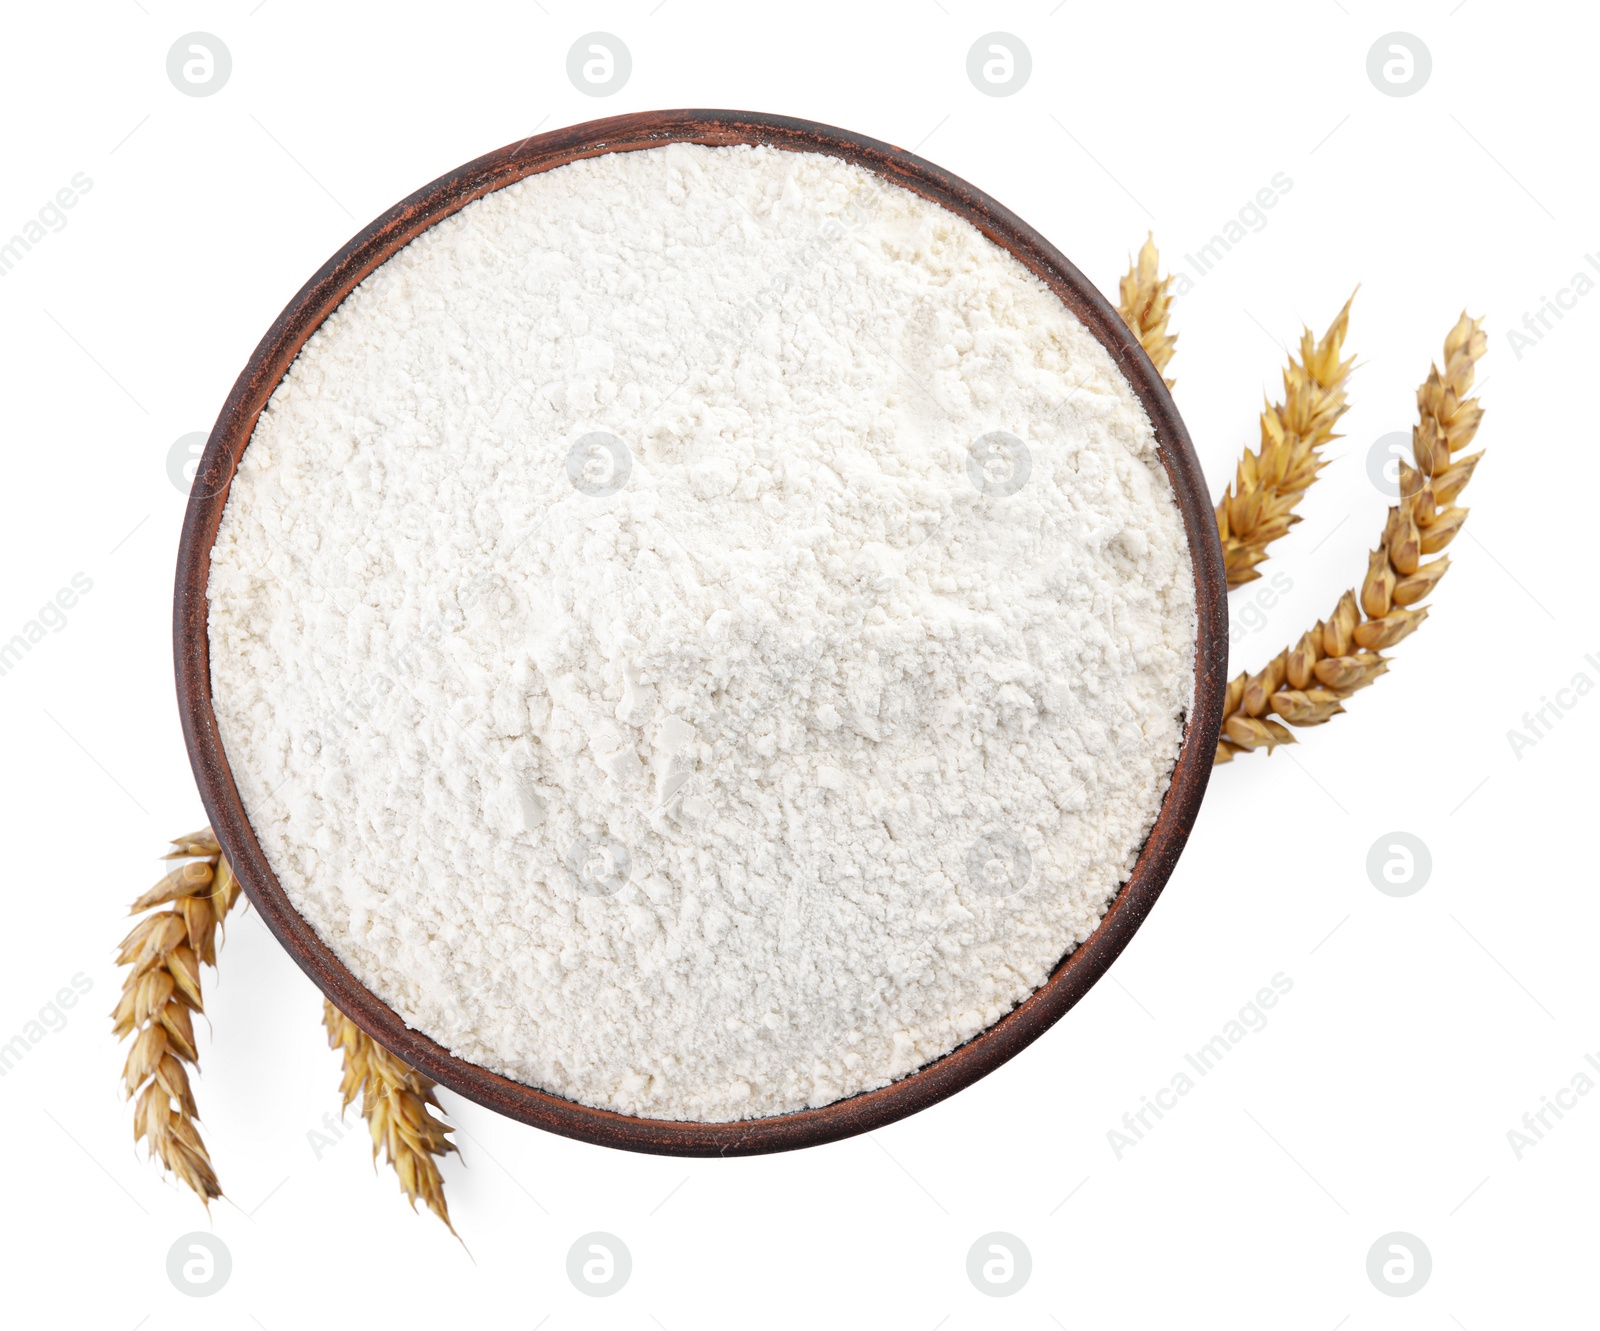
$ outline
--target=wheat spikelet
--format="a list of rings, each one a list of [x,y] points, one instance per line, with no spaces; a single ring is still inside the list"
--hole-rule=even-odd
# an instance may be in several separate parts
[[[1301,520],[1294,510],[1325,464],[1319,450],[1338,437],[1333,428],[1348,409],[1345,388],[1354,360],[1340,360],[1353,294],[1319,342],[1304,328],[1298,361],[1292,354],[1285,372],[1283,401],[1266,405],[1260,417],[1261,439],[1259,450],[1247,450],[1237,467],[1235,479],[1215,508],[1229,589],[1259,578],[1258,565],[1267,559],[1267,547]]]
[[[451,1126],[428,1112],[430,1108],[443,1114],[434,1092],[436,1084],[376,1043],[330,1002],[325,1000],[324,1019],[330,1046],[343,1052],[342,1112],[361,1096],[361,1113],[368,1123],[376,1162],[380,1146],[398,1176],[401,1187],[414,1211],[419,1198],[455,1233],[448,1214],[441,1174],[435,1159],[458,1149],[448,1138]]]
[[[1257,674],[1240,674],[1228,684],[1222,734],[1214,761],[1229,762],[1236,753],[1294,741],[1287,727],[1322,724],[1343,710],[1342,702],[1388,669],[1382,652],[1409,635],[1427,617],[1428,608],[1417,605],[1435,588],[1450,566],[1447,554],[1424,564],[1421,557],[1443,551],[1460,531],[1468,511],[1455,504],[1484,453],[1456,457],[1474,439],[1484,412],[1469,394],[1477,363],[1488,347],[1481,323],[1463,313],[1445,340],[1443,372],[1435,365],[1418,391],[1419,420],[1413,431],[1414,468],[1401,464],[1401,503],[1391,508],[1378,548],[1369,555],[1369,567],[1359,590],[1346,591],[1328,620],[1319,623]]]
[[[1119,311],[1158,371],[1163,374],[1175,351],[1176,336],[1167,332],[1171,298],[1168,290],[1173,280],[1171,276],[1161,277],[1158,273],[1159,252],[1153,242],[1153,234],[1147,234],[1147,239],[1119,284]],[[1174,388],[1175,380],[1165,379],[1168,389]]]
[[[124,1069],[125,1095],[135,1101],[135,1141],[145,1140],[149,1153],[207,1204],[222,1193],[197,1125],[198,1115],[186,1067],[199,1063],[190,1013],[203,1013],[200,964],[216,965],[215,947],[220,924],[240,896],[240,886],[209,827],[175,840],[167,859],[186,859],[134,902],[130,915],[170,904],[171,909],[145,916],[121,943],[116,963],[130,967],[119,1002],[111,1014],[115,1036],[135,1035]]]

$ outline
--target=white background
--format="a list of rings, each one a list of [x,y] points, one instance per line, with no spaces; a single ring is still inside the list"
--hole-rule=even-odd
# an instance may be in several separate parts
[[[80,571],[94,588],[0,684],[7,878],[0,1042],[11,1039],[79,972],[93,991],[0,1079],[7,1180],[0,1216],[8,1323],[80,1327],[327,1327],[399,1321],[516,1327],[975,1326],[1521,1327],[1592,1320],[1600,1095],[1585,1097],[1519,1160],[1506,1135],[1600,1051],[1594,868],[1586,854],[1599,697],[1590,694],[1518,758],[1506,733],[1580,671],[1600,683],[1593,587],[1597,293],[1518,357],[1506,333],[1600,253],[1592,148],[1593,11],[1491,0],[1125,5],[1092,3],[543,4],[13,3],[0,53],[0,239],[82,171],[94,187],[0,282],[4,408],[3,639]],[[166,838],[203,823],[174,709],[169,632],[173,564],[185,499],[166,475],[172,441],[209,426],[250,350],[303,281],[361,225],[442,171],[531,132],[625,111],[689,105],[779,111],[841,125],[918,151],[988,191],[1044,232],[1108,293],[1150,227],[1171,265],[1206,241],[1279,171],[1293,190],[1177,307],[1176,395],[1219,492],[1303,321],[1322,328],[1359,281],[1349,345],[1360,357],[1345,440],[1270,564],[1293,588],[1236,645],[1235,666],[1255,669],[1358,581],[1386,509],[1365,465],[1372,441],[1414,420],[1414,391],[1461,308],[1489,316],[1484,463],[1467,495],[1474,512],[1426,626],[1397,650],[1392,672],[1298,748],[1218,770],[1197,831],[1160,904],[1107,980],[1023,1056],[947,1103],[875,1134],[794,1155],[723,1162],[629,1156],[538,1133],[443,1093],[464,1150],[444,1168],[460,1244],[371,1167],[359,1122],[319,1159],[307,1137],[337,1105],[338,1062],[319,1030],[320,997],[252,915],[235,919],[208,989],[198,1100],[227,1199],[207,1213],[135,1153],[109,1022],[125,903],[157,876]],[[1119,1161],[1106,1136],[1279,971],[1294,983],[1269,1020]],[[591,1229],[619,1235],[633,1254],[633,1278],[615,1298],[587,1299],[565,1277],[568,1246]],[[986,1298],[966,1278],[967,1248],[992,1229],[1019,1235],[1033,1253],[1033,1278],[1012,1298]],[[618,34],[634,58],[628,85],[604,100],[579,94],[564,72],[568,47],[591,29]],[[1415,97],[1381,96],[1365,73],[1368,47],[1393,29],[1417,34],[1433,52],[1432,79]],[[216,1296],[194,1300],[168,1282],[166,1252],[191,1230],[213,1230],[232,1251],[232,1278]],[[1421,836],[1434,857],[1431,879],[1404,900],[1376,892],[1364,868],[1369,846],[1394,829]],[[165,75],[167,48],[194,29],[226,42],[234,71],[215,97],[183,97]],[[995,28],[1028,44],[1033,76],[1014,97],[982,96],[965,74],[968,47]],[[1388,1298],[1366,1276],[1368,1247],[1395,1229],[1421,1237],[1435,1265],[1420,1294]]]

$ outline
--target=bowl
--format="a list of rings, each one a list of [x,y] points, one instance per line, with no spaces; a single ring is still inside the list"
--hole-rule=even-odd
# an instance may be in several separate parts
[[[935,1104],[994,1070],[1043,1034],[1104,975],[1151,909],[1171,874],[1197,815],[1211,769],[1226,682],[1227,616],[1221,548],[1209,495],[1185,428],[1162,378],[1113,308],[1075,267],[1033,228],[977,188],[905,150],[840,129],[794,118],[747,112],[687,109],[639,113],[592,121],[525,139],[454,169],[397,204],[353,237],[298,292],[257,346],[222,407],[197,469],[180,541],[174,612],[176,682],[185,741],[201,796],[226,856],[265,923],[313,982],[366,1033],[429,1078],[500,1114],[582,1141],[635,1151],[682,1156],[750,1155],[812,1146],[875,1129]],[[1045,983],[1010,1013],[952,1052],[887,1086],[814,1109],[736,1122],[707,1123],[648,1119],[587,1106],[517,1082],[456,1057],[404,1020],[356,979],[292,905],[263,854],[243,805],[220,738],[212,704],[207,620],[210,555],[236,468],[268,399],[317,327],[363,279],[416,236],[477,198],[534,174],[586,157],[658,147],[677,142],[710,145],[752,144],[837,156],[936,203],[967,220],[1041,279],[1111,354],[1150,417],[1191,548],[1198,621],[1194,701],[1168,791],[1135,866],[1092,935],[1059,963]]]

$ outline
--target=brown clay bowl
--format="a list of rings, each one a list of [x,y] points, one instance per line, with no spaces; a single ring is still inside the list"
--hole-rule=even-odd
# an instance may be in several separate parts
[[[1013,1057],[1066,1013],[1109,968],[1154,905],[1186,841],[1206,788],[1219,729],[1226,673],[1227,614],[1220,544],[1207,489],[1184,425],[1160,376],[1112,307],[1064,256],[1022,220],[975,187],[900,148],[821,124],[766,114],[694,109],[636,113],[539,134],[465,164],[404,199],[356,235],[311,278],[272,325],[234,385],[209,436],[188,505],[177,564],[174,631],[177,689],[186,744],[200,792],[221,845],[263,920],[315,984],[369,1035],[425,1074],[473,1101],[515,1119],[586,1142],[639,1151],[682,1156],[750,1155],[816,1145],[883,1126],[949,1097]],[[212,711],[206,591],[211,550],[237,465],[267,401],[312,333],[359,282],[421,232],[481,196],[533,174],[585,157],[671,144],[754,144],[830,154],[859,165],[964,217],[1038,276],[1111,353],[1149,414],[1190,542],[1198,610],[1195,702],[1168,793],[1132,873],[1091,937],[1060,963],[1044,985],[1005,1017],[956,1050],[895,1083],[824,1107],[740,1122],[708,1123],[652,1120],[597,1109],[524,1085],[457,1058],[404,1020],[354,978],[290,903],[261,850],[234,781]]]

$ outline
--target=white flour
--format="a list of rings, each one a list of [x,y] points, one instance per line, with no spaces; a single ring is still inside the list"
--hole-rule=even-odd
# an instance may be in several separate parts
[[[836,159],[766,149],[677,147],[586,159],[490,195],[425,233],[354,292],[309,342],[258,424],[226,508],[209,575],[212,676],[220,732],[259,840],[290,898],[357,976],[412,1024],[468,1060],[579,1101],[651,1117],[726,1121],[820,1105],[888,1082],[951,1050],[1017,1005],[1096,924],[1135,860],[1165,792],[1191,697],[1196,624],[1188,547],[1146,416],[1105,351],[1036,279],[962,219]]]

